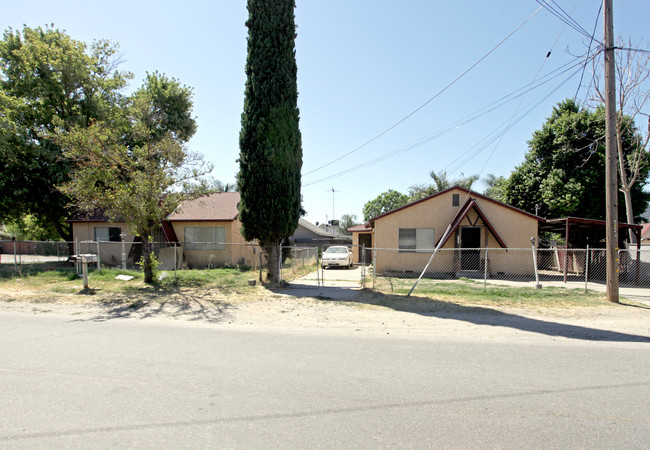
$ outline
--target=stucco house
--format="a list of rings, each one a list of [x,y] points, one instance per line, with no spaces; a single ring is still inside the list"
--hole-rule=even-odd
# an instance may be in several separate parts
[[[191,268],[210,267],[228,265],[248,265],[256,268],[260,261],[260,247],[245,240],[240,231],[239,210],[240,194],[236,192],[212,193],[191,201],[185,201],[171,214],[164,220],[161,227],[157,229],[153,237],[154,249],[162,264],[161,268],[167,270],[185,265]],[[132,265],[141,253],[139,239],[129,232],[127,225],[122,221],[112,221],[100,211],[92,214],[77,214],[69,220],[72,225],[74,239],[79,242],[79,253],[96,253],[98,245],[102,264],[121,266],[123,250],[128,265]],[[302,218],[292,240],[292,244],[302,246],[327,246],[339,242],[335,237]],[[122,247],[122,236],[126,244]]]
[[[213,193],[191,201],[185,201],[163,221],[162,226],[156,230],[153,240],[156,244],[155,250],[163,264],[163,268],[173,268],[173,260],[179,268],[184,263],[190,267],[205,267],[241,264],[256,266],[259,259],[259,249],[245,240],[241,234],[238,207],[240,196],[239,192]],[[81,253],[94,252],[99,244],[102,263],[110,265],[120,265],[122,260],[122,234],[127,245],[125,251],[130,265],[138,256],[138,239],[130,233],[126,224],[121,221],[112,221],[100,212],[90,214],[79,214],[70,219],[74,238],[79,244]],[[176,247],[176,258],[172,249]]]
[[[243,264],[255,266],[259,250],[244,239],[240,231],[239,210],[240,194],[236,192],[215,193],[190,201],[183,202],[166,220],[171,226],[176,237],[183,249],[183,258],[189,267],[207,267],[233,264]]]
[[[428,271],[432,273],[457,275],[469,272],[481,272],[485,270],[485,252],[479,249],[492,248],[504,249],[530,248],[532,238],[538,237],[538,226],[544,219],[478,193],[461,187],[454,187],[370,219],[368,227],[353,229],[354,241],[371,240],[373,248],[388,249],[393,251],[377,251],[375,257],[377,274],[418,274],[425,266],[433,250],[440,242],[449,226],[450,232],[441,244],[442,251],[437,255]],[[509,258],[488,257],[487,270],[491,274],[508,272],[513,275],[528,274],[533,271],[530,254],[512,252]],[[515,258],[522,258],[521,264]]]

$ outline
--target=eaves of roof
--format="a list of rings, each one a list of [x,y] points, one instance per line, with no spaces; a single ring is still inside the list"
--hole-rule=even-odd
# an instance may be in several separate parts
[[[501,248],[508,248],[504,241],[500,236],[498,232],[491,223],[476,201],[475,199],[469,199],[458,213],[452,222],[450,231],[444,241],[440,245],[440,247],[444,246],[458,228],[463,220],[468,214],[470,210],[474,209],[487,227],[496,239]],[[436,247],[437,247],[440,240],[436,243]]]
[[[495,204],[542,222],[546,221],[543,218],[522,210],[513,206],[507,204],[491,198],[477,192],[459,186],[455,186],[450,188],[429,196],[388,212],[384,213],[369,220],[369,222],[373,227],[375,221],[403,210],[445,194],[451,191],[456,190],[463,192],[469,196],[474,198],[478,198]]]

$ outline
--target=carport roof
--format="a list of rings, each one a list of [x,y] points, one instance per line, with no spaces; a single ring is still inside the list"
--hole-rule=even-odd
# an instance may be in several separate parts
[[[566,218],[548,219],[538,225],[538,232],[552,232],[566,235],[567,231],[570,233],[576,231],[593,238],[604,238],[606,225],[606,221],[602,220],[571,217],[564,217]],[[629,229],[633,230],[639,240],[643,225],[638,225],[618,222],[618,229]]]

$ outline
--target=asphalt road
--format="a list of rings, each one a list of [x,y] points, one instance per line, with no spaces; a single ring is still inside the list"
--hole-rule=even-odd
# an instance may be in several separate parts
[[[349,333],[281,332],[219,324],[127,319],[98,320],[84,315],[66,316],[48,313],[0,312],[0,448],[534,448],[647,448],[650,441],[650,344],[643,342],[615,342],[560,339],[518,342],[514,330],[511,339],[497,340],[458,339],[453,336],[411,339],[389,336],[359,336]]]

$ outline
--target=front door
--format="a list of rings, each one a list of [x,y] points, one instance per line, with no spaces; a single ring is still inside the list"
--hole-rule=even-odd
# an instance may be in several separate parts
[[[372,262],[372,235],[368,233],[366,234],[359,234],[359,242],[358,259],[359,263],[363,263],[366,265],[370,265]],[[363,254],[363,249],[365,245],[365,254]]]
[[[478,271],[480,268],[480,234],[481,228],[477,227],[470,228],[461,228],[461,271]]]

